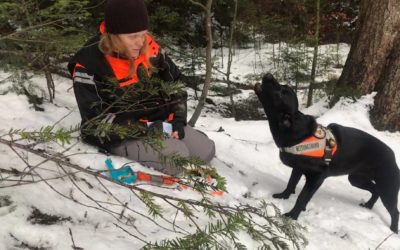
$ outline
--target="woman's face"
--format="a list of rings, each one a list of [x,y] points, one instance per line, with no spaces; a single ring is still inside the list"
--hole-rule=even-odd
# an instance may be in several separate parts
[[[140,32],[125,34],[119,34],[118,36],[120,39],[122,43],[128,51],[131,57],[135,58],[139,56],[140,52],[140,51],[144,45],[146,38],[147,30],[145,30]]]

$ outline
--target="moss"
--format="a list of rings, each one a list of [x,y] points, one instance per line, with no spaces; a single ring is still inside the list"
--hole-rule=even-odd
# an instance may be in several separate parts
[[[330,107],[331,107],[342,97],[352,98],[355,101],[361,97],[363,95],[362,94],[361,90],[356,87],[347,85],[341,85],[339,86],[335,85],[330,89],[331,90],[327,89],[327,92],[330,96]]]

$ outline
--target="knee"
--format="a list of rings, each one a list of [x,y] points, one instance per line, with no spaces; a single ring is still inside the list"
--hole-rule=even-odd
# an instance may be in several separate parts
[[[201,143],[200,147],[192,148],[190,149],[194,152],[191,152],[193,157],[194,156],[195,156],[199,158],[206,163],[208,163],[214,158],[216,151],[216,149],[215,142],[207,137],[208,136],[204,134],[203,133],[204,137],[201,141]]]
[[[187,147],[184,143],[179,140],[173,139],[167,139],[165,142],[163,153],[163,155],[169,155],[176,154],[183,157],[189,157],[190,153],[189,149]]]
[[[209,163],[211,160],[215,155],[216,149],[214,141],[212,140],[204,133],[202,131],[196,130],[186,125],[185,129],[186,137],[182,140],[186,145],[188,148],[190,152],[190,156],[196,157],[207,163]]]
[[[201,159],[204,161],[208,163],[214,158],[216,151],[215,142],[213,140],[209,139],[208,138],[209,142],[209,145],[208,152],[205,154],[204,159]]]

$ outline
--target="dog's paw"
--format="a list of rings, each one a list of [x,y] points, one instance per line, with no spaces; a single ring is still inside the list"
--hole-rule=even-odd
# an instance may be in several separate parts
[[[288,199],[293,192],[289,192],[283,191],[285,192],[274,194],[272,196],[273,198],[280,199]]]
[[[272,197],[278,199],[288,199],[290,196],[290,194],[279,193],[277,194],[273,194]]]
[[[368,203],[360,203],[359,206],[369,209],[372,209],[373,205],[372,205]]]
[[[290,218],[294,220],[297,220],[298,216],[297,214],[297,216],[292,212],[288,212],[282,215],[285,215],[283,216]]]
[[[398,231],[398,227],[392,226],[390,227],[391,231],[392,231],[396,234],[400,233]]]

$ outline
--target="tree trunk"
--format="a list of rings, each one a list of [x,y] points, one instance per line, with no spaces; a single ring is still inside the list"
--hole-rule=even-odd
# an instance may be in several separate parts
[[[220,34],[220,38],[221,54],[221,68],[224,68],[224,58],[223,45],[224,47],[223,40],[223,30],[221,27]]]
[[[400,115],[399,111],[400,103],[400,0],[383,0],[379,1],[369,0],[364,0],[361,7],[357,33],[352,45],[348,58],[341,76],[336,87],[348,86],[358,90],[363,94],[369,93],[373,91],[379,92],[375,98],[375,105],[371,112],[371,121],[377,129],[386,129],[391,131],[400,130]]]
[[[307,102],[306,106],[308,107],[312,105],[313,91],[315,83],[316,72],[318,56],[319,35],[320,17],[320,0],[316,0],[316,6],[317,10],[316,17],[317,17],[316,24],[316,30],[314,40],[314,49],[312,65],[311,76],[311,81],[309,86]]]
[[[372,0],[364,0],[361,7],[357,32],[341,76],[338,82],[338,86],[344,85],[353,87],[360,90],[363,94],[373,92],[377,82],[381,75],[382,71],[384,71],[385,63],[392,49],[396,36],[400,29],[400,0],[382,0],[378,1]]]
[[[396,36],[396,41],[390,53],[380,77],[376,84],[377,95],[375,97],[375,104],[371,112],[371,121],[374,126],[379,129],[383,129],[391,131],[400,131],[400,32]]]
[[[48,56],[49,55],[44,55],[43,64],[43,69],[46,79],[50,102],[53,103],[53,101],[55,97],[55,87],[54,82],[50,68],[50,60]]]
[[[235,105],[233,97],[233,91],[231,81],[230,82],[231,69],[233,57],[232,53],[233,39],[235,29],[236,21],[237,14],[238,0],[233,0],[235,1],[235,5],[233,19],[231,23],[230,31],[229,46],[228,58],[227,73],[226,72],[227,79],[229,96],[230,96],[231,110],[232,118],[233,116],[236,120],[236,112]]]
[[[213,0],[207,0],[206,6],[203,5],[195,1],[189,0],[194,4],[201,6],[205,10],[206,14],[206,34],[208,42],[207,41],[206,56],[206,77],[201,96],[200,97],[199,102],[193,114],[188,123],[190,126],[194,127],[198,119],[205,104],[205,101],[207,96],[211,81],[212,67],[212,46],[213,42],[212,35],[212,24],[211,9]]]

